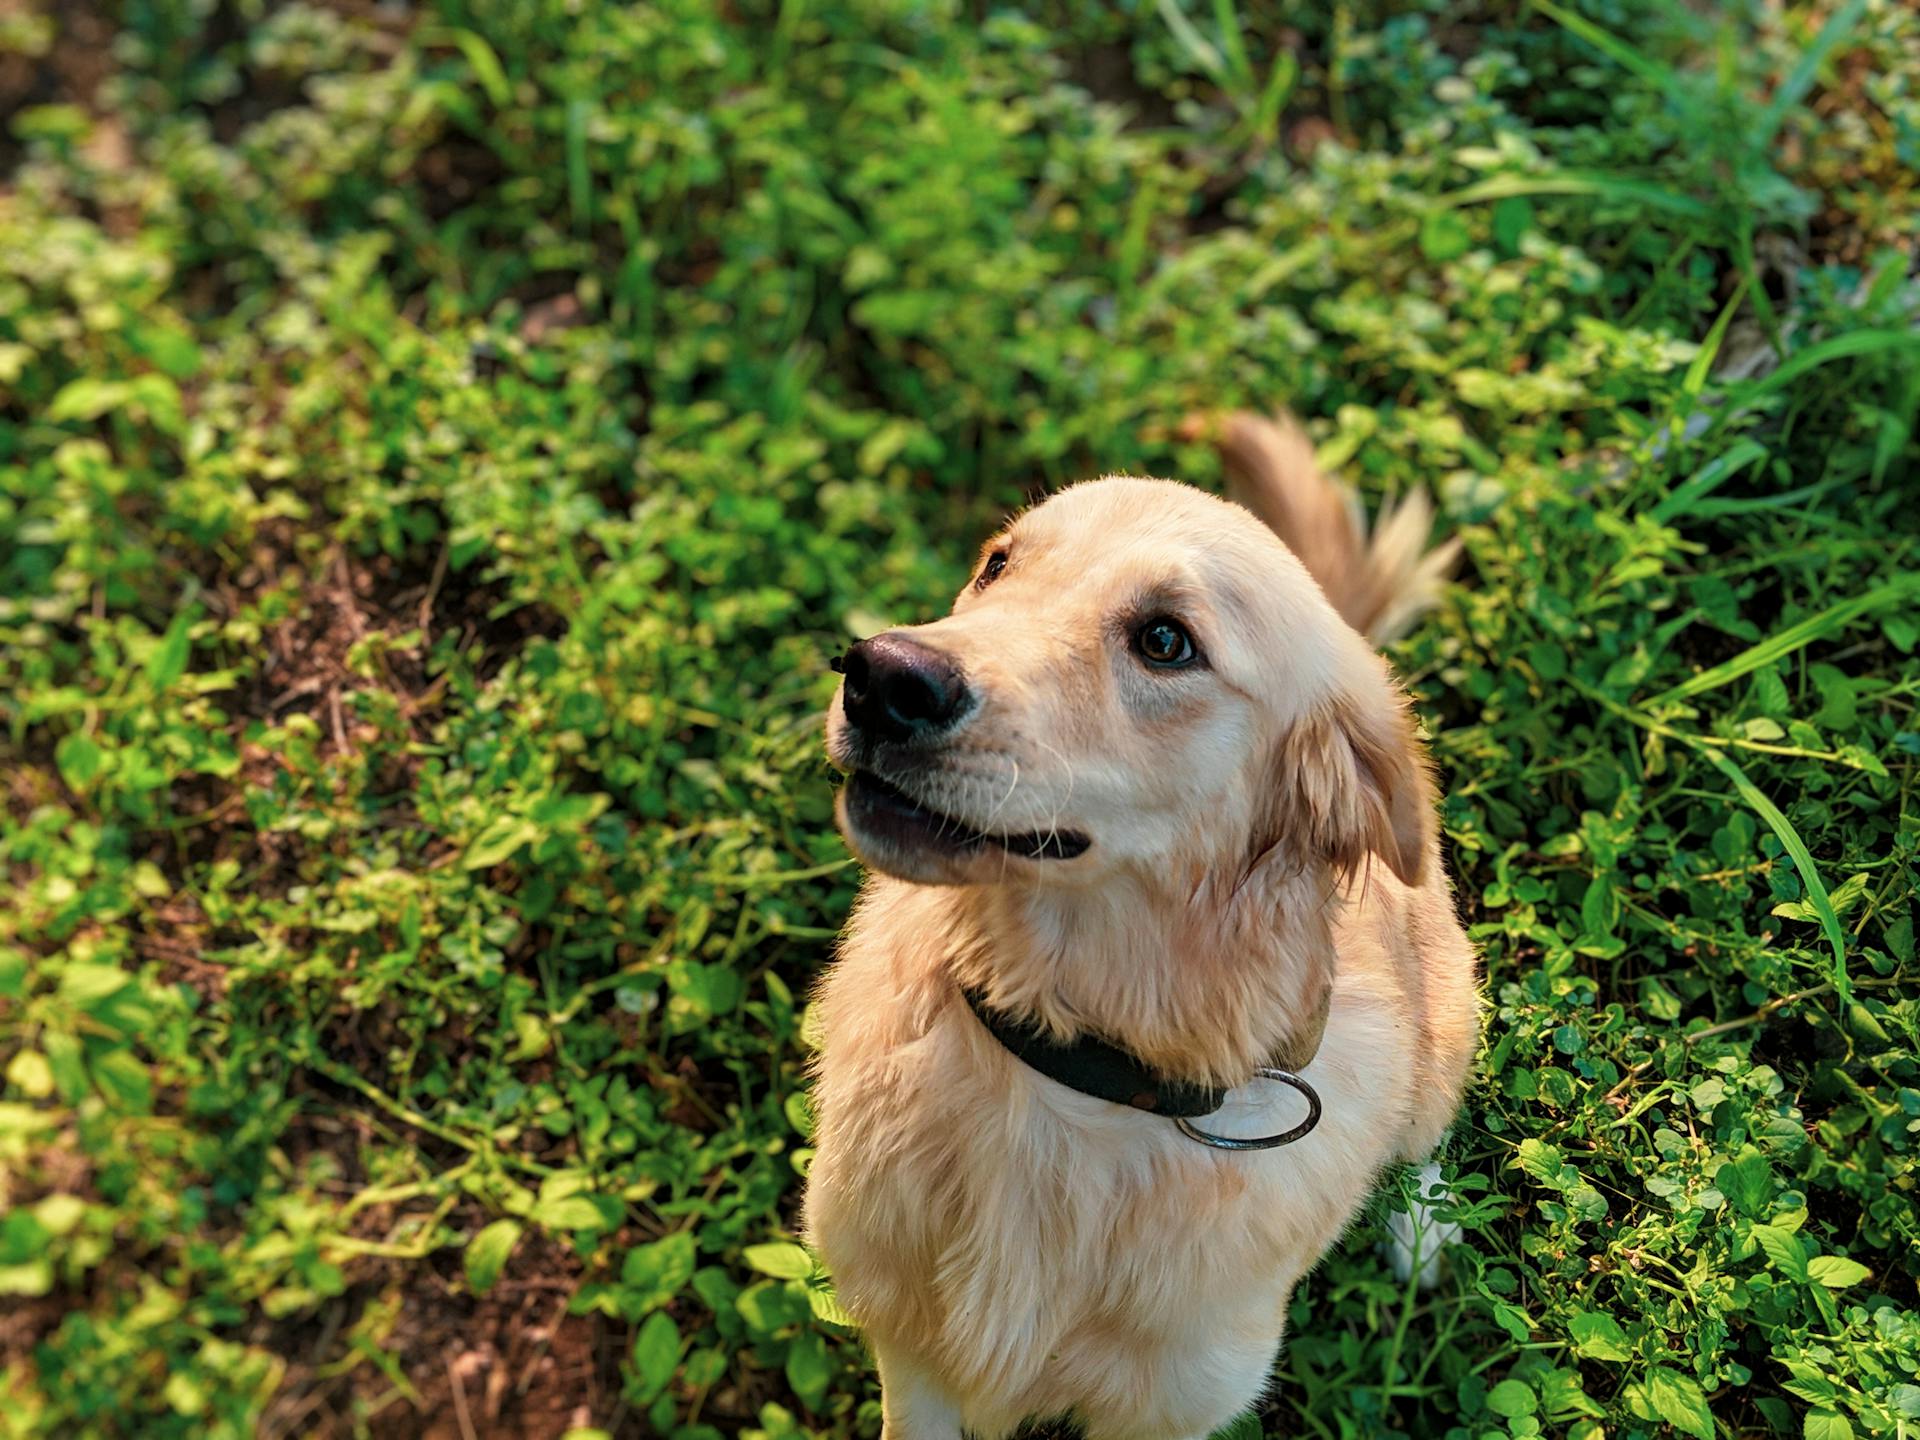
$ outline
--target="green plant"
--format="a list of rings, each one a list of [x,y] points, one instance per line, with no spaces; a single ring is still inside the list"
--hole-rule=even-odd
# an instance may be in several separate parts
[[[1376,1215],[1307,1281],[1264,1428],[1317,1436],[1904,1434],[1920,1428],[1915,938],[1919,301],[1910,273],[1920,20],[1889,4],[1683,7],[1629,0],[1530,5],[1180,3],[963,12],[950,3],[292,5],[38,4],[0,29],[0,747],[0,865],[0,1435],[416,1434],[429,1413],[537,1434],[871,1436],[879,1420],[858,1339],[790,1229],[808,1149],[806,995],[855,893],[817,732],[845,640],[945,606],[987,525],[1033,488],[1111,469],[1218,478],[1178,424],[1194,408],[1290,403],[1369,498],[1429,484],[1471,559],[1442,612],[1395,651],[1433,736],[1461,905],[1488,960],[1484,1070],[1445,1157],[1465,1238],[1437,1291],[1403,1289],[1375,1256]]]

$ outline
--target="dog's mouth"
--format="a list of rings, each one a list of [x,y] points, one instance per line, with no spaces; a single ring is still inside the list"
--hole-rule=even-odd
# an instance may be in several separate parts
[[[1090,838],[1078,832],[1058,828],[1017,834],[990,834],[928,808],[895,786],[866,770],[856,770],[849,776],[844,793],[846,819],[862,836],[908,850],[960,857],[994,849],[1031,860],[1066,860],[1079,856],[1091,846]]]

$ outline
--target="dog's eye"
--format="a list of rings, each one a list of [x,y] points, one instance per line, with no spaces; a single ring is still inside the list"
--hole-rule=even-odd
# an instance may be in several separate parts
[[[976,584],[976,588],[984,588],[999,576],[1004,570],[1008,562],[1008,551],[1004,549],[997,549],[990,553],[985,562]]]
[[[1190,664],[1198,654],[1190,633],[1177,621],[1167,617],[1160,617],[1148,621],[1134,632],[1133,640],[1134,648],[1143,659],[1156,668],[1179,668]]]

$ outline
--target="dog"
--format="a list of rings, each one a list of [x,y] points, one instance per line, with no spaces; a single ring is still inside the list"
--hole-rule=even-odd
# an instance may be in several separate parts
[[[804,1202],[804,1229],[870,1344],[881,1379],[884,1440],[994,1440],[1035,1419],[1067,1418],[1094,1440],[1199,1440],[1259,1403],[1280,1345],[1293,1286],[1345,1229],[1388,1164],[1426,1159],[1455,1115],[1480,1033],[1476,957],[1456,917],[1440,854],[1434,785],[1409,707],[1374,646],[1434,600],[1452,549],[1426,550],[1431,509],[1410,500],[1367,532],[1349,495],[1322,475],[1294,425],[1240,413],[1216,432],[1235,503],[1174,481],[1111,477],[1065,487],[996,534],[946,618],[873,636],[848,650],[826,728],[840,829],[871,872],[816,997],[815,1146]]]

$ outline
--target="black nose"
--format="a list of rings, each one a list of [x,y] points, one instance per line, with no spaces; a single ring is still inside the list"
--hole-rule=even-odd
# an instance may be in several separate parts
[[[957,665],[948,656],[902,634],[883,634],[855,644],[843,657],[843,703],[848,720],[860,731],[878,740],[901,741],[931,738],[952,726],[966,709],[970,696]]]

